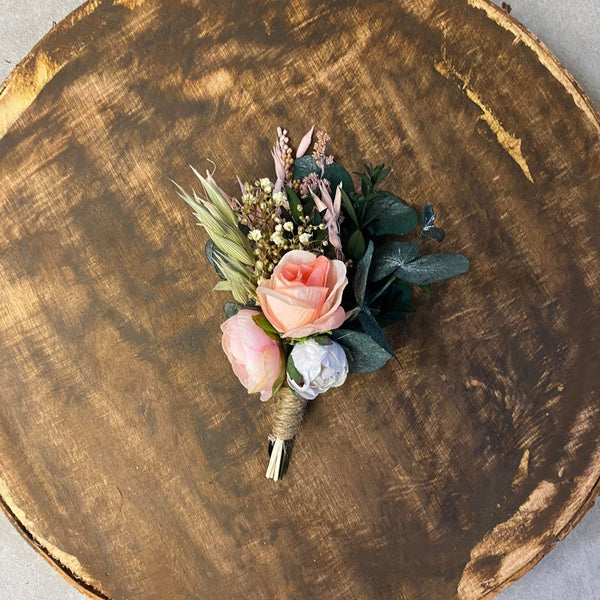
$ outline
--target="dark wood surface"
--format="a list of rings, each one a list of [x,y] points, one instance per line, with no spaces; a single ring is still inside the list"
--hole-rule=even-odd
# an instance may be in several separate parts
[[[11,75],[0,92],[0,386],[0,494],[4,510],[37,548],[91,595],[112,600],[190,600],[212,598],[467,600],[490,598],[533,565],[576,524],[596,497],[600,472],[600,341],[600,152],[598,116],[566,72],[537,40],[499,9],[481,0],[428,0],[397,2],[236,1],[110,0],[89,2],[56,27]],[[392,188],[414,206],[432,200],[449,235],[443,247],[471,257],[471,273],[436,288],[417,315],[390,335],[401,361],[371,376],[358,376],[314,402],[298,438],[288,476],[278,485],[263,478],[271,405],[245,395],[219,347],[222,295],[211,291],[215,279],[203,256],[204,235],[169,183],[171,178],[190,188],[194,181],[187,164],[205,168],[214,159],[220,183],[234,193],[236,174],[250,178],[273,174],[268,151],[277,125],[290,127],[294,143],[315,122],[331,134],[339,161],[358,169],[364,160],[393,164]]]

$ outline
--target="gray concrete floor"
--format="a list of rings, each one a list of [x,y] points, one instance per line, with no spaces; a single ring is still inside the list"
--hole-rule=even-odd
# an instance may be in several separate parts
[[[543,40],[573,74],[596,107],[600,109],[600,0],[512,0],[513,15]],[[498,597],[501,600],[599,600],[600,594],[600,506],[596,506],[564,541],[535,568]],[[24,541],[7,520],[0,516],[0,600],[80,600],[84,597],[70,585]],[[0,0],[0,82],[46,32],[79,4],[79,0]]]

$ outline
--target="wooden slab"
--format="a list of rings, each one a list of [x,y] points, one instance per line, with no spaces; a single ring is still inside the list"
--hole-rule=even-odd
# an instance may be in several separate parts
[[[532,35],[485,0],[336,1],[94,0],[60,23],[13,73],[0,93],[0,204],[0,492],[4,509],[36,547],[92,596],[114,600],[237,598],[464,600],[490,598],[534,564],[577,523],[599,492],[600,152],[598,116],[567,73]],[[204,169],[214,159],[219,181],[233,193],[237,174],[251,178],[273,174],[268,151],[277,125],[289,126],[295,142],[315,122],[335,139],[334,153],[351,169],[366,161],[392,163],[392,188],[416,207],[432,200],[449,235],[443,247],[471,257],[471,274],[437,286],[416,317],[390,334],[401,361],[372,376],[358,376],[315,402],[299,436],[288,477],[278,485],[263,478],[271,406],[248,396],[235,379],[219,347],[222,295],[210,291],[215,280],[203,257],[204,235],[169,183],[194,184],[188,163]]]

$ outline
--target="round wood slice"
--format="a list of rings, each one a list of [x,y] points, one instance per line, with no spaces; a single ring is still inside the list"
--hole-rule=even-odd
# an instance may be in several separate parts
[[[212,598],[467,600],[490,598],[532,566],[579,521],[598,493],[600,472],[600,278],[600,125],[591,105],[556,59],[525,29],[486,0],[355,1],[277,0],[91,0],[56,27],[9,77],[0,93],[0,359],[0,492],[4,509],[36,547],[92,596],[114,600],[190,600]],[[431,200],[448,235],[441,249],[470,256],[472,271],[422,297],[419,312],[389,334],[400,361],[372,375],[358,376],[314,401],[296,442],[286,479],[276,484],[264,478],[272,405],[246,395],[220,348],[221,307],[229,295],[211,291],[217,279],[202,255],[206,236],[175,191],[171,179],[190,189],[196,182],[188,164],[205,170],[215,160],[219,183],[235,193],[235,177],[274,176],[269,152],[278,125],[288,127],[294,144],[313,123],[333,136],[332,152],[351,170],[382,161],[393,166],[388,186],[417,208]]]

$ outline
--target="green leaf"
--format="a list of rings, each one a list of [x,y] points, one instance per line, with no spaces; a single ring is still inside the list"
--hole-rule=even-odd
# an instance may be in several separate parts
[[[283,384],[285,380],[286,376],[286,354],[284,348],[280,344],[280,349],[281,369],[277,379],[274,383],[272,387],[272,396],[274,396]]]
[[[316,173],[320,174],[320,170],[316,163],[314,157],[310,155],[305,155],[295,160],[293,168],[293,180],[297,179],[302,180],[306,177],[312,173]]]
[[[302,222],[303,212],[302,203],[296,192],[290,186],[286,186],[285,189],[290,209],[290,213],[293,219],[296,224],[301,224]]]
[[[363,227],[368,225],[367,229],[373,235],[406,235],[414,230],[418,222],[417,212],[406,204],[398,197],[386,192],[384,196],[377,199],[370,203],[366,211]]]
[[[357,264],[356,267],[353,283],[354,293],[358,305],[362,307],[364,303],[367,281],[369,271],[373,255],[374,249],[373,241],[369,240],[367,248],[363,256]]]
[[[358,315],[358,319],[364,331],[368,335],[382,348],[387,351],[390,355],[394,356],[394,353],[381,327],[377,322],[377,321],[368,308],[364,308]]]
[[[431,202],[428,202],[423,210],[422,217],[422,226],[425,231],[434,227],[435,213]]]
[[[431,228],[423,230],[422,234],[423,236],[434,240],[438,242],[442,242],[445,237],[445,232],[442,228],[432,227]]]
[[[367,334],[356,331],[342,329],[338,329],[333,331],[332,335],[333,339],[343,346],[348,355],[349,361],[349,371],[352,373],[370,373],[379,370],[388,362],[392,355],[372,340]]]
[[[361,193],[365,196],[371,192],[373,188],[373,184],[370,176],[365,173],[354,172],[356,173],[354,174],[359,176],[361,180]]]
[[[348,192],[354,191],[354,188],[351,176],[348,171],[335,162],[325,166],[325,170],[324,177],[329,180],[332,192],[332,196],[340,183],[342,183],[342,188]]]
[[[252,318],[255,324],[263,330],[267,336],[280,342],[280,334],[267,319],[263,313],[258,314],[253,316]]]
[[[291,355],[288,357],[286,371],[291,380],[295,382],[297,385],[302,386],[304,385],[304,380],[302,376],[296,368]]]
[[[224,305],[224,313],[227,319],[231,318],[233,316],[243,309],[244,305],[240,303],[236,302],[229,302]]]
[[[347,253],[355,260],[360,260],[365,253],[366,247],[365,241],[361,231],[358,229],[353,232],[348,241],[347,246]]]
[[[402,280],[415,285],[423,286],[431,283],[448,279],[464,273],[469,269],[470,264],[468,259],[464,256],[460,254],[444,254],[440,253],[427,255],[399,267],[396,271],[396,276]]]
[[[343,189],[349,192],[354,191],[354,188],[351,176],[342,166],[334,162],[325,166],[323,177],[329,181],[331,188],[332,194],[335,193],[335,190],[341,181]],[[293,180],[298,179],[302,180],[312,173],[316,173],[321,178],[321,168],[318,166],[314,157],[310,155],[306,155],[294,161],[293,174]]]
[[[355,209],[353,204],[351,200],[346,191],[342,189],[341,195],[342,197],[342,202],[344,207],[350,218],[354,223],[359,228],[359,223]]]
[[[370,278],[374,281],[379,281],[394,272],[399,268],[416,259],[419,254],[419,248],[417,244],[406,242],[389,242],[377,248],[373,258],[373,266]]]
[[[387,176],[391,172],[391,167],[385,167],[382,163],[374,169],[372,175],[374,187],[375,186],[379,185]]]

